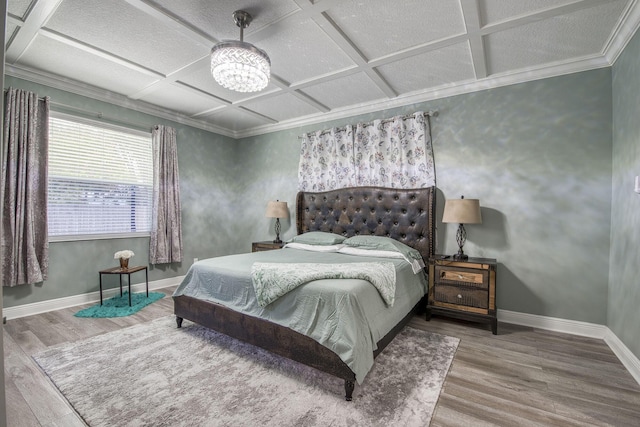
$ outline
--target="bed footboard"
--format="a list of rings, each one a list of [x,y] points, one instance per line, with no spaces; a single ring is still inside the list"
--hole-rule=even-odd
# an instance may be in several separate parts
[[[183,295],[174,297],[174,310],[178,327],[182,325],[182,319],[186,319],[207,327],[216,331],[264,349],[276,354],[312,367],[345,380],[346,399],[351,400],[355,379],[355,374],[335,353],[308,337],[290,329],[265,320],[240,313],[216,303],[200,300]]]
[[[312,339],[289,328],[258,318],[239,313],[217,303],[205,301],[182,295],[173,297],[174,301],[174,312],[178,329],[182,326],[183,318],[229,336],[262,348],[271,352],[338,377],[344,379],[345,399],[351,402],[355,384],[355,373],[333,352]],[[416,311],[424,302],[424,297],[405,318],[400,322],[384,337],[377,344],[377,348],[374,354],[374,358],[392,341],[395,336],[410,320]]]

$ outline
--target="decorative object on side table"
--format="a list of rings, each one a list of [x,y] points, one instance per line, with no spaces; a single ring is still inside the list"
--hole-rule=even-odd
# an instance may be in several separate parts
[[[268,202],[266,213],[265,217],[272,218],[276,218],[275,226],[276,238],[272,243],[282,243],[282,240],[280,238],[280,232],[281,228],[280,223],[280,218],[289,218],[289,213],[287,205],[287,202],[281,202],[278,200]]]
[[[436,255],[429,260],[429,288],[427,308],[427,320],[429,320],[432,313],[473,321],[490,322],[493,335],[497,334],[496,276],[497,260],[488,258],[468,258],[464,260],[451,260],[450,256]]]
[[[129,259],[135,255],[133,251],[129,250],[120,250],[122,251],[117,251],[114,255],[114,259],[119,259],[121,269],[128,269],[128,265]]]
[[[456,238],[459,249],[457,254],[453,255],[453,260],[465,260],[469,258],[463,251],[463,247],[466,240],[466,231],[463,224],[478,224],[482,223],[480,205],[478,199],[464,199],[464,195],[459,199],[446,200],[444,209],[442,223],[460,223],[456,234]]]

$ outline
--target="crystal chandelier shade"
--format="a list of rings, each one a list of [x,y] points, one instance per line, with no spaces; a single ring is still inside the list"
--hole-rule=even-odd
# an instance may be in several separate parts
[[[211,71],[214,78],[220,85],[228,89],[240,92],[254,92],[262,90],[268,85],[270,74],[270,61],[266,53],[249,43],[238,41],[225,41],[214,46],[211,52]]]
[[[235,22],[241,28],[240,41],[224,41],[217,44],[211,49],[211,72],[217,83],[228,89],[240,92],[256,92],[262,90],[268,85],[270,77],[270,60],[267,54],[262,50],[249,43],[243,41],[243,29],[247,27],[253,18],[245,11],[236,11],[233,15]]]

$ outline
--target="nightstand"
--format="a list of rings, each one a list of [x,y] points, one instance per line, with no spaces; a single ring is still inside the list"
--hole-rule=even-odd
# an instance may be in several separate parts
[[[252,245],[252,252],[265,251],[271,250],[280,249],[284,246],[284,242],[278,243],[276,243],[272,241],[263,241],[259,242],[253,242]]]
[[[470,258],[466,260],[455,260],[451,257],[445,258],[441,255],[435,255],[429,262],[429,289],[427,309],[427,321],[432,314],[441,314],[466,320],[491,323],[492,334],[497,335],[496,296],[496,278],[497,260],[487,258]]]

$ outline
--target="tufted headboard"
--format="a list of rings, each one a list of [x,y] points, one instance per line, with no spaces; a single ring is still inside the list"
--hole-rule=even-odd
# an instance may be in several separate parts
[[[418,250],[426,261],[434,253],[435,241],[435,187],[419,189],[400,189],[376,187],[354,187],[322,192],[298,192],[296,203],[296,217],[297,233],[300,234],[311,231],[326,231],[350,237],[356,235],[371,235],[388,236]]]

